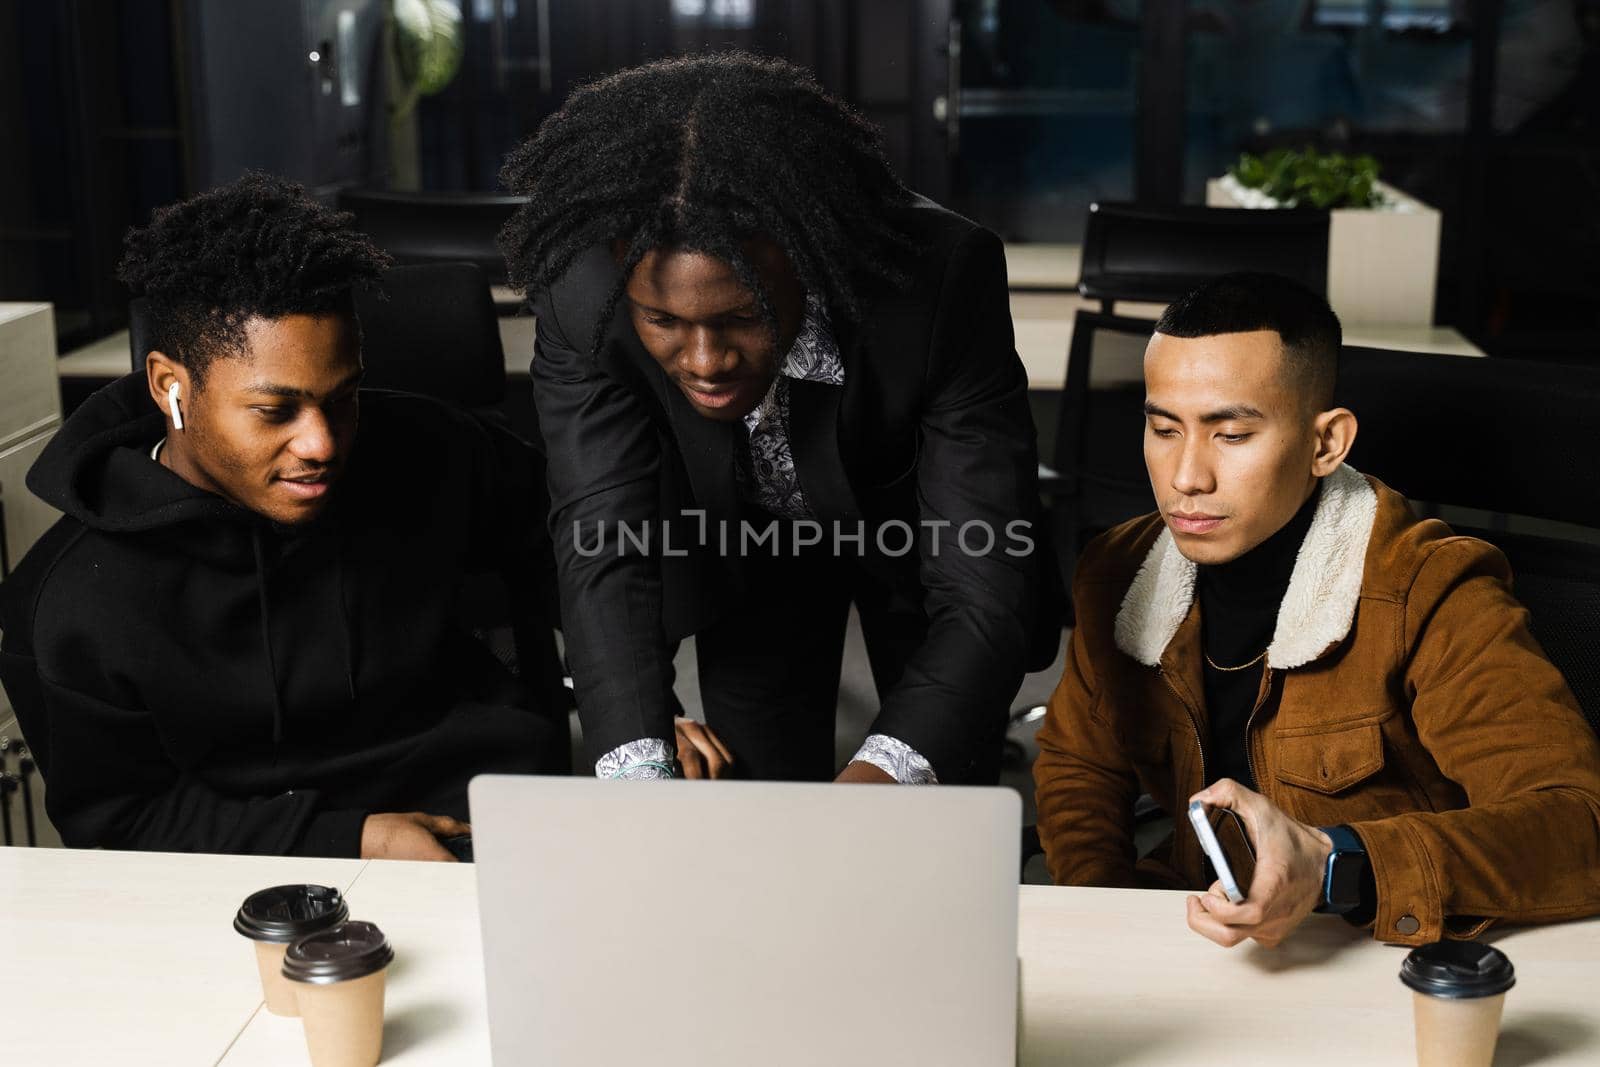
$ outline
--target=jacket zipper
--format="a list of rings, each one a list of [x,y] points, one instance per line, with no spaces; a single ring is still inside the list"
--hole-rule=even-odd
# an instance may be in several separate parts
[[[1163,667],[1157,667],[1158,673],[1174,696],[1184,708],[1189,720],[1199,753],[1203,788],[1210,784],[1206,768],[1206,755],[1197,720],[1191,707],[1179,692]],[[1250,732],[1255,715],[1265,701],[1258,700],[1246,722],[1246,747],[1247,763],[1253,780],[1257,779],[1253,758],[1253,748],[1250,741]],[[1235,812],[1226,812],[1233,817],[1239,829],[1247,851],[1254,857],[1254,850],[1241,820]],[[1271,670],[1267,667],[1267,687],[1270,694]]]
[[[1250,714],[1247,718],[1245,735],[1247,762],[1253,785],[1257,791],[1266,796],[1266,792],[1263,788],[1255,767],[1253,757],[1253,742],[1251,733],[1255,716],[1270,696],[1270,691],[1272,683],[1272,669],[1269,665],[1265,671],[1265,692],[1263,697],[1257,701]]]
[[[1197,720],[1190,705],[1179,692],[1164,668],[1158,667],[1158,673],[1175,697],[1184,708],[1190,722],[1200,757],[1200,766],[1202,777],[1202,790],[1208,783],[1208,776],[1206,770],[1206,753]]]
[[[1198,721],[1190,704],[1182,696],[1164,668],[1158,667],[1158,673],[1174,696],[1184,708],[1192,729],[1200,759],[1201,779],[1201,789],[1205,788],[1208,783],[1205,748],[1198,725]],[[1203,874],[1205,861],[1203,857],[1200,862]],[[1174,818],[1180,823],[1183,820]]]

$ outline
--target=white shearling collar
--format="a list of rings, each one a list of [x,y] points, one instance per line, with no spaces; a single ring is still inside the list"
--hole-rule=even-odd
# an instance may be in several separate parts
[[[1365,477],[1345,463],[1324,479],[1320,498],[1279,609],[1273,640],[1267,651],[1267,664],[1274,669],[1296,668],[1313,661],[1348,634],[1358,604],[1368,546],[1377,511],[1377,494]],[[1170,530],[1163,528],[1127,591],[1115,621],[1115,643],[1120,650],[1146,666],[1155,666],[1192,606],[1197,566],[1179,553]]]

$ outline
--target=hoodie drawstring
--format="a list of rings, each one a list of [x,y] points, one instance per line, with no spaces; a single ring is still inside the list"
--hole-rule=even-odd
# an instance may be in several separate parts
[[[281,743],[284,718],[281,695],[278,688],[277,676],[270,631],[270,619],[266,581],[264,555],[259,527],[252,526],[252,541],[256,570],[259,609],[263,646],[269,673],[270,688],[273,700],[273,741],[275,745]]]

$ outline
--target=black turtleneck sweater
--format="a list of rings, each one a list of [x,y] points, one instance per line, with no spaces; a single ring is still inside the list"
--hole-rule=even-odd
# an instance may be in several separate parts
[[[1227,776],[1255,789],[1246,743],[1246,726],[1257,701],[1266,667],[1264,653],[1272,639],[1279,610],[1320,495],[1320,482],[1293,518],[1268,539],[1235,560],[1223,564],[1197,567],[1197,592],[1201,607],[1204,689],[1210,732],[1207,754],[1208,783]],[[1249,669],[1225,671],[1213,666],[1238,667],[1260,657]]]

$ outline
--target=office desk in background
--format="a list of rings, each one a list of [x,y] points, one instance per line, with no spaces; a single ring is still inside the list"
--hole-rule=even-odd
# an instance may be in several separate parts
[[[1100,302],[1087,300],[1075,293],[1080,257],[1079,245],[1019,244],[1005,246],[1017,351],[1026,369],[1031,390],[1061,390],[1077,310],[1098,310]],[[1409,351],[1479,356],[1484,354],[1452,328],[1345,324],[1346,344]],[[126,375],[130,366],[126,330],[62,356],[59,373],[65,378],[106,379]],[[1124,339],[1112,339],[1105,350],[1095,352],[1092,385],[1140,380],[1142,346],[1129,347]],[[532,357],[536,323],[524,314],[499,319],[508,377],[526,376]],[[1117,303],[1117,313],[1136,318],[1158,319],[1163,304]],[[494,292],[498,301],[509,302],[515,295],[501,287]]]
[[[1030,389],[1048,391],[1062,389],[1076,310],[1097,310],[1098,303],[1071,293],[1012,291],[1011,302],[1016,348],[1027,371]],[[1447,327],[1365,326],[1358,324],[1346,327],[1345,340],[1349,345],[1410,351],[1471,356],[1485,355],[1456,331]],[[64,355],[58,363],[63,378],[110,379],[125,375],[131,367],[126,330]],[[498,319],[508,377],[526,377],[532,357],[537,323],[530,315],[522,315]],[[1139,380],[1142,345],[1123,344],[1095,354],[1093,384]],[[1163,311],[1160,304],[1118,303],[1117,313],[1154,320]]]
[[[353,917],[376,921],[396,945],[387,996],[384,1064],[469,1066],[489,1062],[474,872],[471,866],[395,862],[0,849],[0,1046],[6,1062],[41,1067],[102,1063],[274,1067],[306,1063],[299,1020],[270,1016],[261,1006],[251,946],[230,927],[237,904],[252,890],[286,882],[317,881],[346,889]],[[1376,944],[1335,918],[1315,917],[1281,950],[1219,948],[1186,930],[1182,893],[1020,886],[1021,1064],[1057,1067],[1174,1067],[1194,1064],[1411,1067],[1411,995],[1396,978],[1404,950]],[[1507,1000],[1499,1066],[1570,1067],[1600,1063],[1600,920],[1491,934],[1517,967],[1518,981]]]

